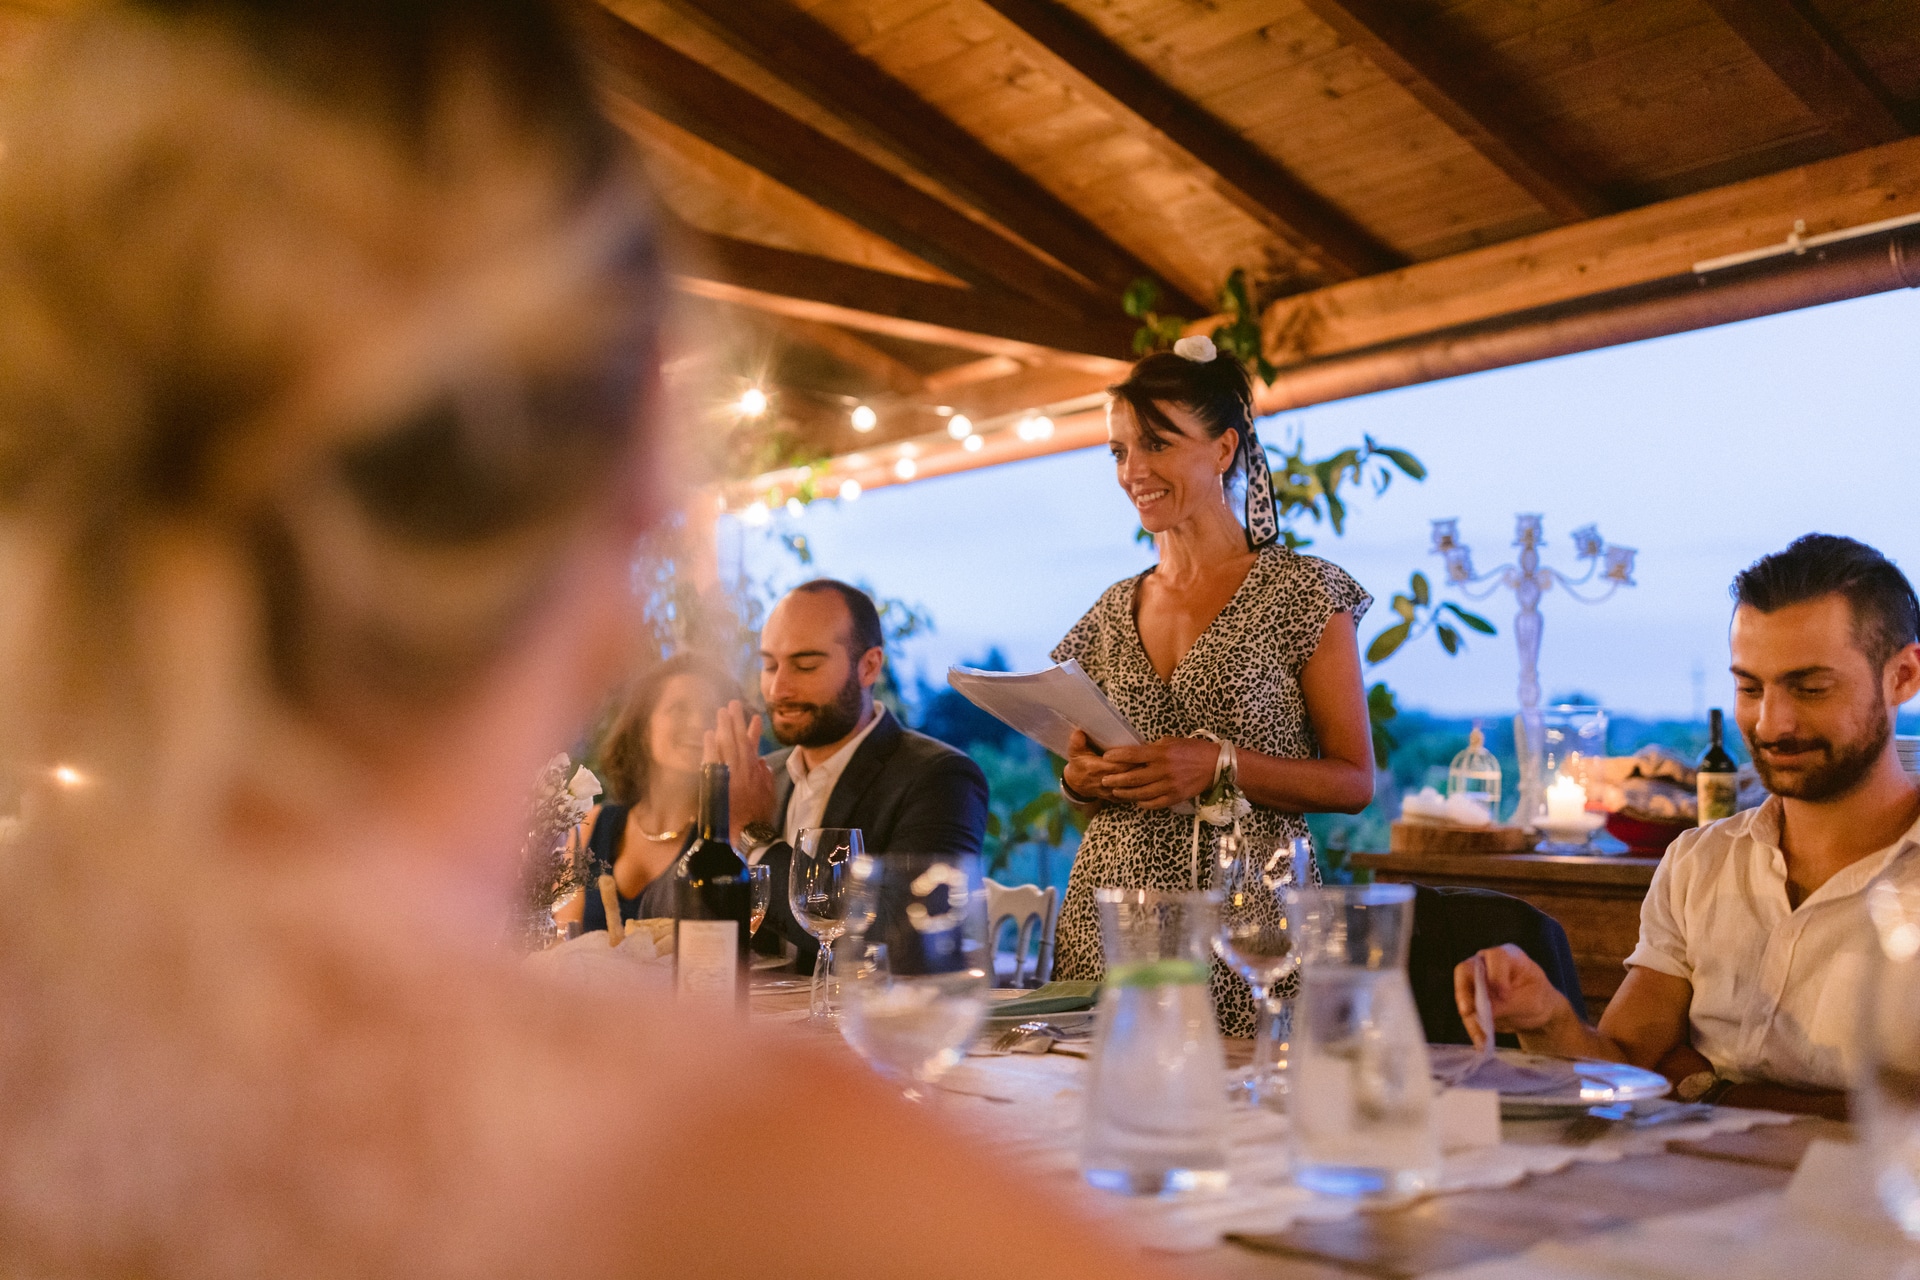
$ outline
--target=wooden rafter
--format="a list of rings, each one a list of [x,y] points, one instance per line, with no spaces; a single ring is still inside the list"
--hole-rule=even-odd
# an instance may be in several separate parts
[[[613,14],[591,4],[578,10],[589,53],[606,89],[652,111],[761,172],[939,268],[982,289],[1004,290],[1044,303],[1056,311],[1083,316],[1113,303],[1094,294],[1086,285],[994,231]]]
[[[1279,300],[1261,318],[1267,357],[1282,368],[1686,274],[1694,263],[1780,244],[1802,223],[1806,235],[1818,235],[1920,212],[1920,138],[1900,142],[1417,265],[1383,276],[1353,281]]]
[[[1846,150],[1857,150],[1910,136],[1896,109],[1873,75],[1817,13],[1799,0],[1707,0],[1710,6],[1768,68],[1820,121],[1826,133]]]
[[[1321,262],[1333,278],[1364,276],[1397,267],[1405,260],[1225,124],[1163,82],[1075,14],[1051,0],[984,0],[992,9],[1116,103],[1153,128],[1211,172],[1219,191],[1236,205]]]
[[[1025,300],[977,290],[943,286],[808,255],[682,228],[678,237],[688,256],[678,275],[680,287],[689,293],[775,314],[1036,363],[1061,364],[1105,373],[1127,354],[1131,334],[1123,316],[1104,322],[1064,317],[1036,308]]]
[[[1133,279],[1155,274],[1151,268],[1048,190],[867,59],[850,49],[828,26],[784,0],[671,0],[675,8],[692,16],[740,52],[827,111],[1073,271],[1118,305],[1118,299]],[[1198,305],[1174,292],[1168,299],[1168,310],[1192,312]]]
[[[839,326],[792,316],[767,315],[768,321],[789,339],[818,350],[870,380],[877,388],[896,395],[914,395],[926,390],[923,376],[898,358]]]
[[[1531,133],[1513,121],[1510,106],[1499,99],[1497,90],[1472,73],[1470,65],[1454,51],[1439,48],[1409,21],[1402,0],[1303,0],[1304,6],[1358,50],[1563,223],[1577,222],[1613,211],[1613,204]]]

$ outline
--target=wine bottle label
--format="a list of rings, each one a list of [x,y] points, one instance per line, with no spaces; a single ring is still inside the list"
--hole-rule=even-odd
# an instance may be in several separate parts
[[[736,998],[738,921],[709,921],[683,919],[678,922],[676,941],[676,993],[679,997],[730,1005]]]
[[[1699,772],[1697,778],[1698,822],[1702,825],[1732,816],[1736,811],[1737,775],[1733,773],[1721,773]]]

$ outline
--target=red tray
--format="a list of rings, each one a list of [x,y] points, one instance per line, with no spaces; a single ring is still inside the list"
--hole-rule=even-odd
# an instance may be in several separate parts
[[[1606,828],[1609,833],[1629,846],[1629,853],[1638,856],[1661,856],[1674,839],[1697,824],[1691,821],[1681,820],[1662,821],[1643,819],[1619,813],[1608,814]]]

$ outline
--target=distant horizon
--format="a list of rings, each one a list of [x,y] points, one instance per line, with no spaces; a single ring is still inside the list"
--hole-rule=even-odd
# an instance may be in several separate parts
[[[1349,570],[1376,599],[1361,628],[1362,646],[1384,627],[1390,598],[1417,568],[1441,588],[1442,564],[1428,552],[1431,519],[1455,516],[1482,572],[1508,558],[1515,512],[1544,512],[1546,564],[1575,571],[1571,530],[1595,522],[1606,538],[1638,549],[1637,584],[1597,607],[1577,605],[1555,588],[1543,600],[1542,684],[1550,691],[1581,691],[1618,715],[1645,720],[1702,721],[1709,706],[1733,706],[1726,640],[1733,574],[1810,530],[1848,534],[1876,546],[1911,573],[1920,568],[1920,523],[1911,518],[1920,449],[1909,369],[1920,328],[1920,291],[1902,291],[1356,398],[1262,420],[1258,430],[1270,445],[1302,432],[1314,457],[1372,438],[1414,452],[1431,471],[1424,484],[1398,479],[1383,496],[1356,495],[1343,538],[1307,521],[1308,550]],[[943,684],[946,666],[1001,648],[1013,668],[1031,671],[1108,585],[1152,565],[1153,549],[1133,542],[1136,519],[1097,448],[874,490],[852,503],[825,501],[757,530],[723,518],[718,540],[723,564],[778,587],[828,573],[928,608],[935,628],[893,654],[903,680]],[[1404,708],[1449,717],[1511,717],[1518,701],[1511,593],[1468,605],[1494,621],[1498,636],[1468,635],[1465,653],[1449,659],[1426,637],[1364,676],[1389,683]],[[778,542],[780,532],[806,534],[815,562],[803,568]]]

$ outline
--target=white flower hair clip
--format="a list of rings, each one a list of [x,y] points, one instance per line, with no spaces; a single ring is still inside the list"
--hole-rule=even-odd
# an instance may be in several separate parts
[[[1211,338],[1204,335],[1191,335],[1177,340],[1172,347],[1174,353],[1188,360],[1198,363],[1209,363],[1217,357],[1217,349]]]

